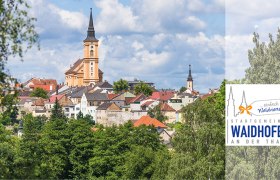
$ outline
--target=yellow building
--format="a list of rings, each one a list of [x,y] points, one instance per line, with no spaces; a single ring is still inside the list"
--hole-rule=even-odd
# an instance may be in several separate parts
[[[99,82],[102,82],[103,78],[103,73],[98,67],[98,60],[99,62],[98,53],[98,41],[95,37],[95,32],[93,24],[92,11],[91,9],[90,15],[89,26],[88,25],[87,38],[83,41],[84,43],[84,54],[83,59],[78,59],[65,73],[65,82],[67,86],[85,86]]]

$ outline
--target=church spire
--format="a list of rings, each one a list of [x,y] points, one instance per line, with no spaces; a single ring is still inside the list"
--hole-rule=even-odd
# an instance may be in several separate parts
[[[191,73],[191,65],[189,63],[189,73],[187,81],[193,81]]]
[[[87,38],[83,41],[98,41],[95,37],[95,32],[93,23],[92,12],[92,8],[90,8],[90,16],[88,29],[87,34]]]

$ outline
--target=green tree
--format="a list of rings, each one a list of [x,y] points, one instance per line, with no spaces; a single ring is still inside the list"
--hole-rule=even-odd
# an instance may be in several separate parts
[[[56,97],[55,103],[51,111],[51,120],[58,119],[62,119],[60,118],[66,119],[66,118],[63,111],[62,107],[59,103],[57,98]]]
[[[9,75],[5,69],[7,68],[5,66],[10,56],[19,56],[21,59],[23,56],[23,52],[32,47],[38,40],[38,35],[35,30],[34,23],[37,20],[34,18],[30,18],[29,15],[28,10],[30,7],[25,0],[6,0],[0,2],[0,63],[0,101],[5,95],[4,91],[7,91],[10,87],[10,83],[16,83],[16,80]]]
[[[83,118],[83,114],[80,110],[79,113],[77,115],[77,119],[82,119]]]
[[[69,133],[67,127],[66,120],[63,118],[56,118],[49,121],[44,125],[41,136],[43,137],[39,141],[39,146],[42,147],[41,155],[40,172],[40,178],[47,179],[65,179],[69,178],[70,165],[69,160],[70,142]]]
[[[18,94],[16,93],[12,94],[8,94],[2,98],[1,107],[1,108],[3,112],[2,117],[0,121],[0,123],[6,125],[14,123],[17,117],[18,113],[18,107],[17,109],[16,104],[18,101]]]
[[[80,119],[78,120],[71,120],[68,125],[68,129],[70,136],[70,149],[69,160],[71,165],[70,176],[71,178],[76,179],[86,179],[87,177],[88,172],[89,168],[89,160],[93,155],[92,150],[94,146],[93,141],[93,133],[91,130],[91,124],[85,120],[84,119]]]
[[[12,135],[11,131],[7,131],[3,125],[1,123],[0,126],[0,179],[13,179],[15,174],[14,168],[15,170],[14,164],[14,160],[15,162],[17,148],[18,142]]]
[[[168,179],[224,179],[225,173],[224,167],[225,165],[225,142],[224,135],[225,137],[224,128],[224,110],[225,102],[224,98],[225,94],[225,81],[221,84],[219,93],[209,97],[204,100],[199,99],[193,103],[186,106],[181,110],[184,114],[185,122],[177,133],[173,141],[175,153],[170,162],[170,166],[168,170]],[[177,169],[176,173],[173,171]]]
[[[166,116],[164,116],[163,112],[161,110],[161,104],[156,105],[154,108],[150,108],[147,113],[148,113],[148,115],[152,118],[154,118],[162,122],[163,122],[169,118]]]
[[[141,81],[140,83],[136,85],[134,90],[137,95],[141,93],[142,93],[147,96],[150,96],[151,95],[153,91],[152,87],[147,84],[145,84],[145,83]]]
[[[48,98],[48,92],[41,88],[36,88],[31,92],[30,96],[33,97],[40,97],[46,99]]]
[[[34,179],[39,177],[40,175],[40,171],[39,171],[41,160],[40,162],[41,156],[41,147],[39,143],[38,142],[41,138],[41,132],[43,127],[43,123],[40,118],[35,118],[30,114],[29,114],[24,117],[23,124],[23,132],[24,132],[21,140],[19,144],[19,149],[17,152],[17,158],[15,162],[16,172],[14,177],[18,178],[29,179]]]
[[[179,91],[181,93],[187,90],[188,89],[184,86],[182,86]]]
[[[280,47],[280,29],[278,29],[278,33],[275,40],[272,35],[273,34],[269,34],[269,43],[261,42],[260,43],[260,39],[259,34],[255,33],[253,35],[253,42],[255,46],[254,48],[248,51],[248,55],[250,66],[245,72],[246,72],[245,77],[245,82],[251,84],[251,83],[256,84],[260,84],[264,83],[269,84],[280,83],[280,78],[279,80],[280,74],[279,70],[280,64],[280,53],[279,55]]]
[[[120,80],[113,83],[113,89],[115,93],[117,93],[125,91],[129,89],[129,86],[127,81],[122,79],[120,79]]]

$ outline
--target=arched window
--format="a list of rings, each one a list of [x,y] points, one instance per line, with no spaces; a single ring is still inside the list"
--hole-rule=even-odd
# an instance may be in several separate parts
[[[93,50],[90,50],[90,57],[93,57]]]

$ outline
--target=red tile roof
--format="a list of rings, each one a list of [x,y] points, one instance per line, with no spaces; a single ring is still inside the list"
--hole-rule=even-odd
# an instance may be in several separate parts
[[[34,89],[39,88],[45,89],[43,90],[50,92],[48,91],[52,91],[56,89],[56,85],[52,84],[46,85],[37,84],[35,85],[30,85],[30,88]]]
[[[146,106],[147,107],[155,101],[147,101],[141,105],[141,107]]]
[[[108,99],[111,100],[118,96],[120,94],[108,94]]]
[[[170,99],[174,96],[174,92],[172,91],[162,91],[158,92],[153,92],[153,93],[149,98],[156,100],[166,101]]]
[[[174,111],[175,113],[176,110],[166,103],[163,103],[163,105],[162,103],[160,107],[161,111]]]
[[[41,98],[40,98],[36,100],[35,100],[32,105],[35,106],[44,106],[45,105],[44,101],[45,103],[45,99]]]
[[[130,100],[128,103],[128,104],[132,103],[139,102],[146,98],[146,96],[144,94],[140,94],[135,97],[131,99]]]
[[[62,94],[60,95],[54,95],[49,98],[48,102],[51,103],[55,103],[57,97],[57,100],[59,100],[66,94]]]
[[[145,115],[147,116],[143,116],[133,124],[135,125],[133,126],[137,127],[142,125],[146,125],[147,126],[152,125],[157,128],[158,127],[163,128],[167,128],[167,126],[158,120],[154,118],[149,117],[151,116]]]

